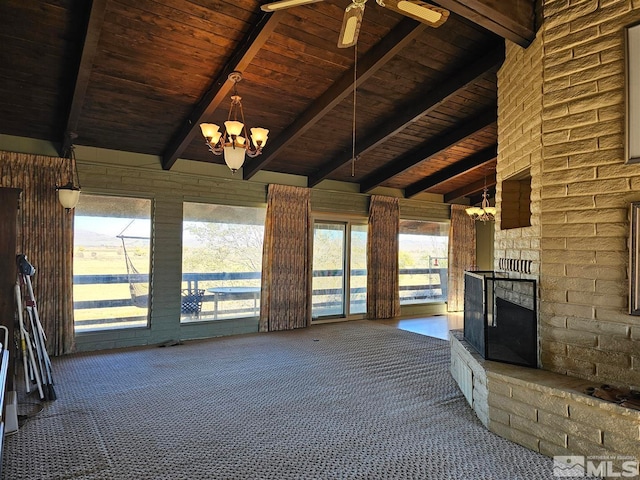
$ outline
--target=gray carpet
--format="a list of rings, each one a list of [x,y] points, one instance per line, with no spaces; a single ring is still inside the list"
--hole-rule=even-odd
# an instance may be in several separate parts
[[[473,414],[449,374],[449,342],[366,321],[315,326],[302,330],[220,338],[164,348],[152,347],[67,356],[54,360],[57,400],[26,421],[16,434],[6,438],[3,465],[4,479],[154,479],[506,479],[552,479],[552,460],[488,433]]]

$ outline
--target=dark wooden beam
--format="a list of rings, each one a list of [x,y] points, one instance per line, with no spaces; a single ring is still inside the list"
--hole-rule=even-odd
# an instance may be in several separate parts
[[[475,133],[496,122],[497,118],[497,113],[495,107],[486,110],[473,118],[463,120],[464,124],[453,130],[433,140],[426,142],[420,146],[404,155],[392,161],[386,166],[375,171],[363,179],[360,184],[360,190],[362,193],[367,192],[391,178],[399,174],[413,166],[438,154],[464,140]]]
[[[228,96],[234,84],[228,80],[228,75],[234,71],[243,71],[251,62],[267,40],[281,19],[286,13],[281,11],[272,13],[261,13],[255,25],[247,34],[223,69],[209,87],[182,125],[174,135],[164,150],[161,161],[163,170],[169,170],[182,153],[192,141],[195,136],[200,134],[199,125],[209,117]]]
[[[345,98],[353,92],[354,76],[353,68],[351,68],[313,103],[292,123],[266,147],[264,153],[244,166],[243,171],[243,179],[249,179],[270,162],[286,147],[306,132]],[[387,35],[358,61],[357,78],[357,86],[364,82],[373,75],[401,50],[415,39],[428,27],[421,23],[408,18],[405,18]]]
[[[59,153],[60,157],[67,156],[69,149],[77,131],[78,123],[84,102],[95,55],[97,51],[97,47],[103,25],[106,8],[107,0],[93,0],[90,11],[77,74],[74,89],[64,130]]]
[[[485,186],[488,188],[496,185],[496,179],[495,174],[491,176],[486,178],[475,182],[464,187],[459,188],[444,195],[444,202],[448,203],[453,201],[464,196],[472,195],[483,190]]]
[[[523,47],[528,47],[535,37],[535,0],[434,0],[437,4],[481,26],[494,33]]]
[[[405,188],[405,197],[412,197],[425,190],[463,174],[468,171],[486,164],[497,158],[497,144],[491,147],[487,148],[472,155],[421,180],[416,182]]]
[[[400,114],[394,114],[380,121],[362,141],[357,142],[356,149],[356,156],[360,156],[371,150],[404,129],[409,125],[432,111],[460,90],[497,65],[504,61],[504,46],[501,45],[493,49],[476,61],[470,64],[466,62],[444,82],[427,92],[423,92],[403,105],[399,110]],[[351,156],[342,155],[329,161],[316,173],[310,176],[308,182],[309,187],[315,186],[335,171],[351,161]]]

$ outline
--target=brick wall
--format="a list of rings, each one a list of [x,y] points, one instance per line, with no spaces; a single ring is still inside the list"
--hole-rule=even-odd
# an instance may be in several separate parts
[[[506,59],[498,74],[498,159],[496,171],[497,181],[496,203],[499,213],[496,220],[494,270],[505,270],[505,265],[527,265],[527,269],[507,268],[514,277],[536,279],[539,272],[540,246],[540,175],[542,160],[541,128],[542,118],[542,40],[538,37],[529,48],[524,49],[510,42],[506,42]],[[522,177],[531,175],[531,205],[521,200],[519,186],[517,192],[509,190],[508,185],[519,185]],[[529,213],[523,210],[530,211],[530,226],[522,228],[511,228],[515,225],[524,223],[519,219]]]
[[[542,363],[544,368],[592,380],[640,387],[640,318],[628,315],[628,266],[629,202],[640,200],[640,166],[624,164],[625,125],[625,42],[624,27],[640,20],[640,4],[626,0],[590,0],[582,1],[546,0],[544,4],[543,59],[541,210],[540,222],[541,244],[540,270]]]

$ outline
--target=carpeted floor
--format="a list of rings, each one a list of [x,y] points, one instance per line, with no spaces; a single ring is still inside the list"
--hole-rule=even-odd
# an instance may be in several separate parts
[[[163,348],[153,347],[68,356],[54,360],[57,400],[26,421],[15,434],[6,438],[3,465],[4,479],[123,479],[130,480],[163,479],[387,479],[552,479],[552,460],[487,432],[474,415],[449,375],[449,345],[446,341],[398,330],[368,320],[315,326],[302,330],[219,338]]]

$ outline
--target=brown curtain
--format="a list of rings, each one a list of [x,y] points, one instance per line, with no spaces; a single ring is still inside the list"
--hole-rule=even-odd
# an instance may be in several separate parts
[[[462,311],[464,308],[464,274],[465,270],[472,270],[476,268],[476,236],[475,221],[465,213],[466,206],[453,204],[451,207],[451,219],[449,237],[448,298],[447,311],[452,312]]]
[[[370,200],[368,233],[367,240],[367,316],[371,319],[393,318],[400,314],[399,288],[398,238],[399,232],[399,198],[373,195]]]
[[[309,261],[310,189],[298,187],[271,184],[268,188],[267,211],[265,224],[262,268],[261,307],[259,327],[260,332],[292,329],[307,327],[311,320],[311,287],[309,275]]]
[[[55,186],[69,183],[69,159],[9,152],[0,152],[0,186],[23,189],[18,216],[18,253],[24,253],[30,262],[36,269],[36,274],[31,278],[40,319],[47,337],[47,350],[50,355],[59,355],[72,352],[74,344],[72,257],[73,247],[73,212],[67,213],[58,201]]]

